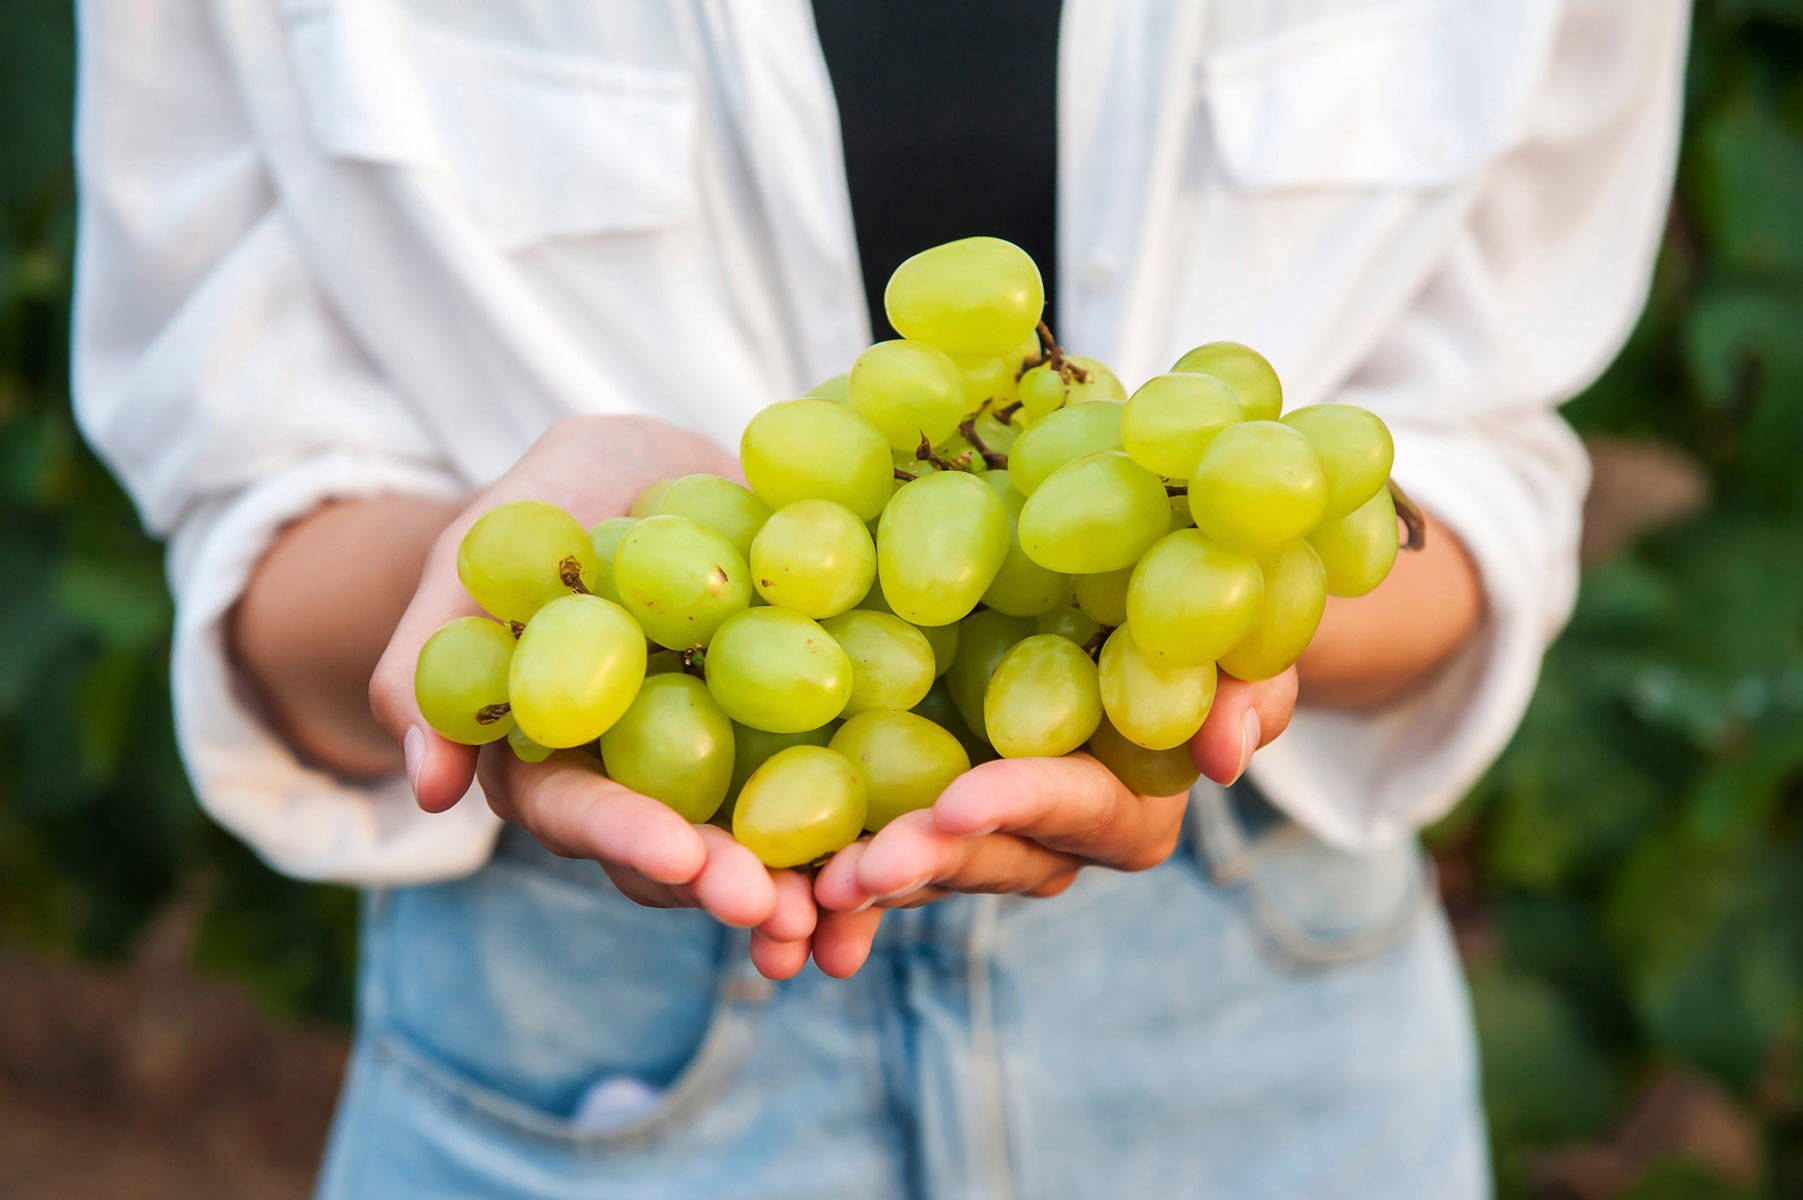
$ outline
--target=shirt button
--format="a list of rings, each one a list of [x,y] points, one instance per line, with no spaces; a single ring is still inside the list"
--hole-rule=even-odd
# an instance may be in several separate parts
[[[1097,251],[1087,256],[1080,269],[1080,279],[1085,288],[1094,292],[1107,291],[1119,282],[1121,271],[1119,262],[1114,255],[1106,251]]]

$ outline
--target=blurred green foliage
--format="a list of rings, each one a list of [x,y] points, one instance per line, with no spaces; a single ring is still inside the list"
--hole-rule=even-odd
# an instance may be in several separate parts
[[[1472,867],[1469,921],[1488,932],[1471,961],[1499,1173],[1505,1195],[1540,1195],[1536,1166],[1550,1149],[1609,1138],[1652,1073],[1673,1064],[1708,1074],[1756,1121],[1764,1166],[1751,1191],[1681,1157],[1657,1162],[1620,1194],[1646,1198],[1803,1195],[1803,585],[1803,0],[1704,0],[1697,12],[1677,204],[1650,303],[1623,356],[1568,412],[1581,429],[1655,439],[1693,454],[1712,480],[1709,508],[1588,572],[1573,623],[1548,659],[1536,701],[1507,755],[1433,838],[1442,854]],[[9,631],[0,666],[0,939],[98,957],[128,955],[147,921],[178,899],[201,913],[195,951],[203,964],[241,977],[279,1010],[348,1015],[354,905],[347,892],[286,882],[206,821],[193,802],[174,751],[166,680],[170,613],[158,548],[143,537],[129,504],[81,443],[68,410],[67,310],[72,268],[74,184],[69,160],[73,33],[67,5],[44,3],[11,8],[0,51],[0,457],[0,626]]]

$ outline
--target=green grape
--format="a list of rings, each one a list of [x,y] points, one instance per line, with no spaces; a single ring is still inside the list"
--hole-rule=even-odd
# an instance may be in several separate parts
[[[1005,355],[1034,332],[1044,305],[1043,283],[1034,260],[1016,245],[994,237],[970,237],[932,247],[905,260],[892,274],[885,288],[884,307],[890,323],[903,337],[919,340],[954,355]]]
[[[1399,537],[1393,501],[1387,486],[1348,516],[1323,524],[1309,535],[1308,542],[1318,554],[1324,571],[1325,588],[1329,595],[1356,597],[1369,593],[1387,576],[1397,556]]]
[[[1127,392],[1119,379],[1112,370],[1099,360],[1084,355],[1065,355],[1065,361],[1084,371],[1087,378],[1080,380],[1072,380],[1066,390],[1066,403],[1072,405],[1101,400],[1126,401]]]
[[[524,623],[547,601],[576,592],[593,590],[597,577],[595,547],[579,522],[556,506],[538,500],[505,503],[484,513],[465,534],[458,548],[457,565],[459,580],[476,603],[501,621]]]
[[[995,669],[1010,648],[1036,632],[1033,621],[988,610],[972,613],[960,623],[956,656],[944,679],[957,710],[970,730],[979,735],[985,734],[983,704],[985,691]]]
[[[1306,436],[1278,422],[1252,421],[1226,428],[1211,441],[1195,468],[1188,489],[1189,505],[1198,530],[1223,546],[1263,557],[1306,535],[1320,522],[1327,502],[1327,480],[1321,461]]]
[[[836,727],[832,722],[811,730],[789,733],[772,733],[733,722],[734,765],[728,792],[729,802],[736,797],[751,774],[777,752],[795,745],[827,746]]]
[[[510,664],[508,688],[513,714],[524,735],[542,746],[560,750],[596,740],[627,708],[643,683],[647,658],[644,634],[621,605],[592,595],[571,595],[549,602],[535,614],[520,636]]]
[[[1184,528],[1194,528],[1193,516],[1190,511],[1187,493],[1169,496],[1170,514],[1169,530],[1173,531]]]
[[[934,680],[935,661],[931,644],[921,631],[894,615],[863,609],[854,609],[824,621],[822,625],[849,657],[852,668],[852,688],[841,714],[848,717],[875,709],[908,709],[921,701]]]
[[[1052,634],[1066,639],[1080,646],[1085,646],[1101,629],[1100,624],[1074,605],[1065,604],[1039,615],[1035,620],[1035,632],[1042,634]]]
[[[1325,608],[1325,573],[1319,556],[1307,542],[1288,547],[1275,559],[1262,564],[1264,597],[1251,629],[1218,660],[1220,669],[1237,678],[1249,681],[1263,680],[1280,674],[1298,659],[1314,634]]]
[[[734,768],[735,754],[732,725],[700,679],[684,674],[667,674],[647,678],[625,713],[600,738],[600,752],[608,776],[624,787],[662,801],[691,823],[709,821],[724,801]]]
[[[1127,567],[1115,571],[1078,575],[1072,578],[1073,597],[1078,609],[1102,626],[1117,627],[1126,623],[1126,598],[1133,568]]]
[[[868,803],[863,779],[848,760],[828,748],[799,744],[776,752],[750,775],[735,801],[732,820],[733,836],[767,866],[776,869],[803,865],[838,851],[856,839],[863,829]]]
[[[484,617],[455,618],[438,629],[423,645],[417,659],[414,684],[416,701],[423,717],[436,731],[449,740],[466,745],[482,745],[508,736],[516,724],[509,711],[508,668],[516,643],[508,628]]]
[[[1026,498],[1018,520],[1019,542],[1027,558],[1049,570],[1077,574],[1117,570],[1132,565],[1152,544],[1169,531],[1169,506],[1164,484],[1159,478],[1117,450],[1086,455],[1060,466]]]
[[[656,648],[648,652],[646,674],[650,675],[683,672],[686,666],[682,652],[664,648]]]
[[[1021,406],[1014,418],[1022,427],[1030,427],[1064,406],[1067,396],[1067,384],[1059,372],[1048,363],[1037,365],[1026,370],[1017,380],[1016,395]]]
[[[725,537],[683,516],[659,515],[642,519],[621,541],[614,558],[614,581],[623,605],[653,642],[677,650],[706,646],[722,622],[748,606],[751,592],[747,564]]]
[[[1086,748],[1131,791],[1146,796],[1173,796],[1187,791],[1200,776],[1186,746],[1160,751],[1149,750],[1135,744],[1121,735],[1104,717]]]
[[[1213,377],[1200,374],[1174,373],[1154,377],[1138,389],[1127,402],[1121,413],[1121,446],[1137,462],[1159,476],[1186,480],[1211,440],[1224,429],[1243,420],[1242,405],[1229,387]]]
[[[957,622],[941,626],[914,626],[927,640],[933,652],[935,677],[943,676],[950,667],[956,653],[959,640]],[[894,615],[881,590],[880,581],[873,581],[871,588],[858,606],[859,608]]]
[[[724,711],[737,722],[777,734],[816,729],[839,715],[851,694],[853,669],[843,649],[819,624],[798,613],[782,608],[751,608],[729,617],[715,634],[703,663],[707,684]]]
[[[1104,645],[1098,660],[1098,677],[1104,710],[1115,729],[1131,741],[1150,750],[1165,750],[1184,745],[1198,731],[1212,706],[1218,674],[1213,663],[1184,667],[1161,665],[1145,655],[1134,640],[1127,625],[1115,630]]]
[[[674,480],[657,503],[655,514],[687,517],[700,525],[725,537],[742,557],[747,555],[753,539],[771,513],[771,508],[747,489],[727,479],[707,474],[691,474]]]
[[[854,513],[839,504],[824,500],[805,500],[783,507],[768,520],[751,545],[750,566],[752,579],[758,591],[769,603],[794,610],[815,619],[833,616],[852,608],[868,593],[876,574],[876,550],[868,528]]]
[[[1197,347],[1184,354],[1172,367],[1173,372],[1201,373],[1215,377],[1232,389],[1241,403],[1246,420],[1273,421],[1278,419],[1282,406],[1282,388],[1276,373],[1267,360],[1255,350],[1236,342],[1220,341]]]
[[[1352,405],[1324,404],[1300,409],[1282,418],[1282,423],[1303,434],[1319,455],[1326,475],[1328,499],[1322,520],[1331,521],[1350,514],[1385,487],[1392,467],[1394,450],[1392,437],[1382,420],[1367,410]]]
[[[1159,540],[1134,568],[1127,595],[1127,616],[1137,644],[1154,662],[1177,666],[1196,666],[1215,660],[1249,631],[1263,599],[1263,579],[1256,562],[1248,556],[1216,546],[1195,530],[1178,530]]]
[[[806,397],[825,399],[841,403],[849,402],[849,374],[841,374],[829,378],[817,384],[805,393]]]
[[[953,435],[966,409],[963,380],[952,358],[922,342],[899,339],[876,343],[863,352],[854,364],[849,377],[850,406],[882,433],[893,451],[906,453],[918,448],[924,436],[930,445],[937,445]]]
[[[622,516],[603,520],[590,528],[589,536],[596,555],[596,566],[594,582],[590,589],[592,593],[617,602],[619,598],[613,575],[613,560],[619,543],[637,522],[638,518]]]
[[[550,748],[542,746],[525,736],[516,724],[507,736],[507,740],[516,758],[523,762],[535,764],[542,762],[554,752]]]
[[[1009,544],[1009,523],[1006,509],[996,495],[977,478],[963,472],[943,472],[910,482],[897,489],[881,517],[877,540],[878,574],[886,600],[899,617],[917,625],[946,625],[958,620],[975,608],[1005,559]]]
[[[1020,432],[1014,425],[1001,421],[990,411],[984,411],[974,418],[974,428],[977,435],[991,452],[1008,453]]]
[[[1075,406],[1052,413],[1023,432],[1009,450],[1009,470],[1014,487],[1028,496],[1059,467],[1083,455],[1121,449],[1121,404],[1109,401]]]
[[[953,469],[960,470],[971,473],[978,473],[986,470],[986,462],[974,446],[960,434],[956,434],[935,448],[934,452],[936,456],[950,464]]]
[[[964,414],[971,415],[983,410],[1003,407],[1013,402],[1017,394],[1016,363],[1011,363],[1007,357],[989,356],[958,356],[953,359],[961,378],[964,400]]]
[[[985,728],[995,749],[1003,758],[1064,755],[1082,746],[1095,731],[1103,715],[1096,666],[1078,646],[1056,635],[1037,634],[1014,645],[999,662],[985,692],[983,711]]]
[[[628,510],[628,516],[639,518],[655,515],[662,496],[675,481],[672,477],[654,481],[646,486],[635,498]]]
[[[1082,356],[1066,355],[1064,361],[1068,365],[1062,373],[1048,362],[1031,367],[1021,375],[1017,385],[1017,395],[1021,406],[1017,418],[1023,427],[1033,425],[1060,408],[1101,400],[1124,401],[1127,393],[1116,375],[1100,361]],[[1080,380],[1074,377],[1079,369],[1086,376]]]
[[[935,683],[924,699],[911,710],[951,733],[960,743],[972,763],[990,761],[996,757],[992,747],[982,738],[972,731],[960,712],[946,681],[940,680]]]
[[[848,719],[833,736],[829,747],[854,765],[866,789],[867,809],[864,828],[874,833],[902,813],[929,807],[952,781],[971,767],[969,756],[955,735],[924,717],[906,711],[880,710],[861,713]]]
[[[1010,523],[1010,544],[1003,562],[982,598],[984,604],[995,610],[1017,616],[1033,616],[1065,603],[1070,595],[1070,581],[1065,575],[1046,569],[1027,557],[1020,545],[1017,524],[1025,499],[1011,484],[1010,474],[1005,468],[984,473],[980,478],[1004,503]]]
[[[847,405],[816,398],[801,398],[767,406],[750,419],[740,441],[741,466],[754,493],[774,510],[804,499],[827,499],[843,505],[866,521],[877,518],[893,489],[893,467],[888,443],[878,430]]]

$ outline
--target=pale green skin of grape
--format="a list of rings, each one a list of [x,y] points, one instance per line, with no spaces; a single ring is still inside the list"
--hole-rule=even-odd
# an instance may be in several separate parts
[[[666,490],[675,482],[675,478],[665,478],[653,482],[645,487],[635,498],[628,510],[627,515],[634,518],[641,518],[655,515],[662,497]]]
[[[1017,383],[1017,396],[1022,406],[1013,419],[1025,426],[1032,426],[1063,406],[1067,399],[1066,385],[1061,375],[1048,364],[1040,364],[1023,373]]]
[[[1104,710],[1116,730],[1133,742],[1149,750],[1167,750],[1186,744],[1201,726],[1211,707],[1216,689],[1216,667],[1212,662],[1192,667],[1165,666],[1151,660],[1135,645],[1127,625],[1110,634],[1098,658],[1098,678]]]
[[[950,668],[955,656],[959,642],[959,624],[952,623],[941,626],[911,626],[919,631],[928,641],[933,653],[935,677],[943,676]],[[875,580],[857,608],[894,615],[882,592],[880,580]]]
[[[879,516],[893,489],[893,466],[889,444],[878,430],[848,406],[829,400],[805,397],[768,406],[753,416],[742,435],[740,449],[741,466],[754,493],[774,510],[804,499],[827,499],[843,505],[867,522]]]
[[[1014,487],[1028,497],[1058,468],[1083,455],[1121,449],[1120,416],[1124,406],[1114,401],[1098,401],[1058,410],[1026,429],[1010,447],[1008,468]]]
[[[516,726],[509,732],[507,740],[516,758],[523,762],[536,764],[545,761],[553,752],[550,748],[542,746],[528,738]]]
[[[922,700],[935,678],[935,662],[931,644],[920,630],[894,615],[856,608],[822,623],[822,627],[837,641],[852,663],[852,691],[840,715],[846,717],[877,709],[909,709]]]
[[[1393,501],[1386,487],[1349,516],[1322,525],[1310,535],[1308,542],[1317,553],[1324,568],[1326,589],[1329,595],[1352,597],[1365,595],[1378,586],[1389,573],[1398,552],[1399,537]]]
[[[1067,392],[1067,404],[1078,404],[1104,400],[1111,401],[1124,401],[1128,395],[1120,380],[1111,369],[1097,359],[1081,355],[1066,355],[1066,361],[1086,371],[1089,377],[1085,380],[1071,382]]]
[[[954,434],[966,408],[963,377],[950,357],[926,343],[897,339],[876,343],[863,352],[854,364],[849,377],[850,405],[885,436],[892,451],[903,453],[917,451],[923,435],[936,447]]]
[[[985,610],[970,615],[960,623],[957,653],[944,679],[958,711],[972,733],[985,737],[983,702],[988,683],[995,669],[1010,648],[1037,632],[1032,620]]]
[[[869,803],[860,773],[844,758],[830,749],[800,744],[777,752],[752,773],[735,801],[732,819],[733,836],[767,866],[776,869],[799,866],[836,852],[856,839],[862,831]]]
[[[1062,756],[1081,747],[1095,733],[1103,714],[1095,664],[1077,645],[1056,635],[1038,634],[1015,645],[1003,658],[990,679],[984,698],[984,722],[990,741],[1003,758]]]
[[[1006,557],[1010,536],[1006,509],[994,493],[974,476],[961,472],[943,472],[910,482],[898,489],[882,514],[877,537],[878,574],[886,601],[898,616],[916,625],[944,626],[962,618],[980,601]]]
[[[1283,417],[1281,423],[1305,435],[1320,457],[1327,481],[1328,498],[1322,521],[1336,520],[1358,509],[1385,487],[1393,465],[1394,441],[1382,420],[1369,411],[1352,405],[1324,404],[1298,410]]]
[[[1193,518],[1190,512],[1187,494],[1168,496],[1170,509],[1170,523],[1169,527],[1171,531],[1184,528],[1194,528]]]
[[[826,747],[837,727],[835,723],[796,733],[772,733],[734,722],[732,728],[734,743],[734,765],[728,793],[729,806],[754,771],[778,751],[797,745]]]
[[[850,510],[829,501],[811,500],[789,505],[771,516],[752,543],[750,557],[751,578],[757,590],[770,604],[789,608],[818,620],[845,612],[867,594],[876,575],[876,549],[868,527]]]
[[[1045,569],[1070,574],[1091,574],[1130,567],[1150,546],[1169,531],[1169,504],[1162,480],[1117,450],[1078,457],[1058,468],[1026,498],[1018,520],[1018,538],[1025,556]]]
[[[985,606],[1010,615],[1035,616],[1068,602],[1070,594],[1070,580],[1065,574],[1048,570],[1032,561],[1020,547],[1017,529],[1019,516],[1026,499],[1012,486],[1009,472],[1005,469],[984,472],[979,478],[1001,499],[1007,511],[1010,525],[1010,541],[1006,557],[982,599]]]
[[[974,427],[978,436],[992,452],[1004,453],[1009,452],[1018,438],[1021,431],[1015,425],[1003,422],[996,418],[992,412],[986,411],[977,416],[974,421]]]
[[[1242,405],[1229,387],[1215,378],[1199,374],[1173,373],[1151,378],[1128,399],[1121,415],[1121,448],[1138,463],[1163,478],[1186,479],[1213,438],[1224,429],[1243,420]]]
[[[1179,530],[1167,535],[1154,545],[1134,568],[1128,589],[1127,614],[1137,644],[1153,661],[1178,666],[1197,666],[1215,660],[1248,632],[1263,600],[1263,579],[1255,559],[1215,545],[1196,530]]]
[[[850,660],[838,643],[815,621],[785,608],[763,607],[739,612],[722,624],[708,650],[704,665],[707,683],[717,702],[732,720],[772,733],[791,733],[815,729],[840,715],[851,693],[853,673]]]
[[[1251,629],[1219,659],[1218,666],[1229,675],[1249,682],[1275,677],[1296,662],[1311,641],[1323,614],[1326,594],[1324,569],[1315,550],[1304,541],[1286,549],[1276,558],[1260,565],[1264,581],[1264,597]]]
[[[599,597],[571,595],[549,602],[528,622],[515,647],[509,670],[508,689],[513,715],[525,737],[551,749],[569,748],[597,740],[629,706],[645,678],[647,656],[644,634],[622,606]]]
[[[1231,388],[1240,400],[1247,420],[1278,420],[1282,407],[1282,388],[1276,372],[1262,355],[1243,344],[1223,341],[1197,347],[1184,354],[1172,367],[1173,372],[1201,373],[1213,376]]]
[[[637,522],[638,518],[623,516],[603,520],[590,528],[589,537],[595,550],[597,563],[594,582],[590,588],[592,593],[617,602],[619,598],[613,575],[613,559],[619,543]]]
[[[905,260],[892,274],[885,288],[884,305],[889,322],[903,337],[923,341],[952,356],[1000,356],[1008,353],[1033,333],[1044,307],[1045,297],[1039,270],[1029,255],[1011,243],[991,237],[971,237],[932,247]]]
[[[596,549],[580,523],[555,505],[533,500],[505,503],[483,514],[464,535],[457,554],[457,573],[467,593],[484,609],[502,621],[526,622],[545,603],[574,591],[562,580],[562,565],[567,558],[575,560],[582,585],[592,592],[596,577]]]
[[[867,795],[866,831],[875,832],[901,814],[930,806],[955,778],[971,768],[970,758],[956,736],[930,720],[912,712],[877,710],[852,716],[838,729],[830,743],[831,749],[852,763],[861,776]]]
[[[691,823],[709,821],[725,800],[735,764],[732,724],[700,680],[680,673],[648,677],[624,715],[600,738],[600,751],[608,777],[625,787],[663,802]]]
[[[683,516],[659,515],[641,520],[619,543],[613,562],[614,583],[623,605],[653,642],[677,650],[707,646],[723,621],[748,607],[751,595],[749,567],[727,539]]]
[[[1129,790],[1142,795],[1164,797],[1186,792],[1200,776],[1186,746],[1162,751],[1148,750],[1129,741],[1113,728],[1105,717],[1087,745],[1088,751],[1115,775]]]
[[[1052,634],[1066,639],[1080,646],[1085,645],[1100,629],[1100,624],[1074,605],[1063,605],[1037,617],[1035,621],[1035,631],[1042,634]]]
[[[754,537],[772,512],[769,506],[747,489],[727,479],[707,474],[693,474],[676,479],[659,499],[656,508],[656,515],[683,516],[724,537],[742,557],[747,555]]]
[[[1265,558],[1307,535],[1320,523],[1327,501],[1327,481],[1320,459],[1306,437],[1279,422],[1245,422],[1224,430],[1211,441],[1198,462],[1189,483],[1188,500],[1197,529],[1221,545]]]
[[[516,724],[510,713],[489,724],[481,724],[475,717],[483,708],[508,702],[508,668],[516,645],[509,628],[482,617],[454,618],[434,633],[422,647],[417,660],[414,683],[416,702],[427,723],[446,739],[465,745],[481,745],[509,736]]]
[[[1013,402],[1017,394],[1016,368],[1007,358],[998,356],[973,356],[953,359],[959,371],[963,390],[965,415],[974,414],[987,405],[991,409],[1003,407]]]
[[[1072,576],[1072,594],[1076,606],[1100,625],[1114,627],[1126,623],[1126,596],[1133,568],[1127,567],[1114,571]]]
[[[849,402],[849,373],[834,376],[819,383],[805,393],[806,397],[825,399],[840,403]]]
[[[945,680],[937,681],[926,697],[911,710],[951,733],[958,740],[972,764],[992,760],[997,756],[986,740],[973,733],[960,712]]]

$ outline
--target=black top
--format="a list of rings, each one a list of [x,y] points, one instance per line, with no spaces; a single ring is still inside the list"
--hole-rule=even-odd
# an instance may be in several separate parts
[[[852,208],[874,337],[892,336],[882,308],[882,292],[892,270],[910,255],[947,240],[982,234],[1006,238],[1024,248],[1040,266],[1049,307],[1054,292],[1054,204],[1056,157],[1056,61],[1060,5],[1054,0],[813,0],[816,25],[837,98]]]

